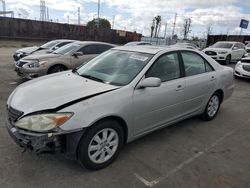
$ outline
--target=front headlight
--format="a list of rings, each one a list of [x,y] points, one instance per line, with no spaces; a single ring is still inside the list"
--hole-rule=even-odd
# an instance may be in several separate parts
[[[39,62],[35,62],[30,64],[27,66],[30,68],[36,68],[40,67],[40,66]]]
[[[46,132],[56,128],[63,124],[72,117],[73,113],[55,113],[51,114],[47,114],[31,115],[23,118],[16,122],[15,125],[16,127],[27,130],[38,132]]]
[[[225,54],[229,52],[226,51],[222,51],[218,52],[218,54]]]
[[[236,65],[237,67],[242,68],[242,65],[240,60]]]

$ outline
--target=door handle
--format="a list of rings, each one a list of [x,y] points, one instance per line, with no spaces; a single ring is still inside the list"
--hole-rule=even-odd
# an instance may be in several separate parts
[[[183,90],[183,89],[182,85],[178,85],[176,91],[178,91]]]
[[[215,79],[214,75],[213,77],[212,75],[210,81],[214,81]]]

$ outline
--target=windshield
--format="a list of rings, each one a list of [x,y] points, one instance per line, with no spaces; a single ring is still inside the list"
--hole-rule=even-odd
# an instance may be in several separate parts
[[[250,43],[249,42],[246,46],[246,47],[250,47]]]
[[[42,45],[41,48],[49,49],[50,48],[54,46],[60,42],[58,41],[51,41],[49,42],[48,42]]]
[[[80,48],[80,44],[75,43],[71,43],[69,44],[68,44],[54,51],[53,53],[60,54],[66,54],[64,55],[70,54]]]
[[[220,43],[216,43],[211,47],[218,48],[225,48],[229,49],[232,48],[233,44],[231,43],[226,43],[218,42]]]
[[[81,67],[76,72],[81,76],[106,83],[114,85],[122,86],[126,85],[131,82],[134,78],[143,68],[149,61],[153,55],[152,54],[148,54],[136,52],[123,51],[115,50],[110,50],[97,57]]]

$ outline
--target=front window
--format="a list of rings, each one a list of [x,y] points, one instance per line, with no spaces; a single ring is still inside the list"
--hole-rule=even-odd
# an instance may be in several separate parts
[[[48,42],[42,45],[41,48],[48,49],[54,46],[60,42],[58,41],[52,41]]]
[[[71,43],[69,44],[68,44],[54,51],[53,53],[58,54],[66,54],[64,55],[70,54],[80,48],[80,44],[75,43]]]
[[[171,53],[163,55],[157,60],[149,70],[146,75],[146,77],[155,77],[160,78],[162,82],[163,82],[179,78],[180,76],[180,71],[178,55],[175,51],[174,53]]]
[[[224,48],[228,49],[232,48],[233,44],[232,43],[228,43],[219,42],[215,43],[212,47],[217,48]]]
[[[153,55],[143,53],[126,51],[110,50],[94,59],[89,62],[78,69],[77,73],[81,76],[88,78],[105,83],[115,85],[122,86],[126,85],[132,81],[135,77],[143,68],[149,61]]]

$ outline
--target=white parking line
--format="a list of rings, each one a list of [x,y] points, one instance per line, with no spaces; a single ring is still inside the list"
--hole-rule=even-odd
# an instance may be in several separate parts
[[[135,177],[141,181],[145,186],[152,187],[154,186],[163,180],[167,179],[168,178],[172,175],[183,169],[185,166],[191,163],[195,160],[201,156],[205,154],[220,143],[221,142],[228,137],[232,135],[244,127],[249,124],[250,121],[249,120],[246,122],[241,126],[227,133],[218,139],[207,148],[203,151],[201,151],[197,153],[193,156],[184,161],[168,172],[160,177],[152,181],[149,181],[139,175],[140,174],[134,173]]]

